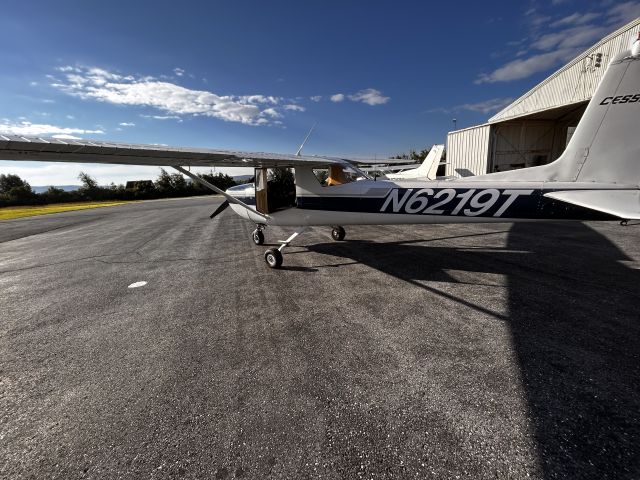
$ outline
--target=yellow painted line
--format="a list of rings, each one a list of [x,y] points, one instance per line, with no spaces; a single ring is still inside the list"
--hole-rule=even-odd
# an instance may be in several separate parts
[[[121,205],[133,202],[130,201],[105,201],[103,202],[80,202],[30,206],[10,207],[0,208],[0,221],[40,215],[50,214],[77,210],[97,208]]]

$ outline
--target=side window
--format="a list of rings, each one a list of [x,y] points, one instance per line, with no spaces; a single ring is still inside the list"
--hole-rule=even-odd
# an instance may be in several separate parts
[[[319,183],[323,186],[327,186],[326,183],[328,178],[328,174],[329,172],[328,168],[323,168],[325,169],[313,169],[313,172],[315,176]]]
[[[328,187],[350,183],[358,179],[358,173],[352,169],[339,164],[335,164],[325,168],[319,168],[313,169],[313,173],[320,184],[324,187]]]

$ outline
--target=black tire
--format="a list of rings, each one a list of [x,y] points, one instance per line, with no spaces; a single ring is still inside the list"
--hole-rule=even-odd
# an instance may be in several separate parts
[[[266,262],[269,267],[275,269],[280,268],[283,262],[283,258],[281,252],[277,249],[270,249],[265,252],[264,258]]]
[[[336,241],[340,241],[344,240],[346,233],[344,228],[340,226],[336,227],[334,227],[331,234],[333,239]]]
[[[252,234],[252,238],[253,242],[257,245],[262,245],[264,242],[264,235],[262,231],[257,229],[255,230],[254,230]]]

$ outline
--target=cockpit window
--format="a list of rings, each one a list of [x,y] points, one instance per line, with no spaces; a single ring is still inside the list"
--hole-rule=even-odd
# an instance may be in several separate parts
[[[314,174],[321,185],[325,187],[335,186],[353,182],[361,178],[361,174],[348,166],[337,164],[331,165],[327,168],[313,169]]]

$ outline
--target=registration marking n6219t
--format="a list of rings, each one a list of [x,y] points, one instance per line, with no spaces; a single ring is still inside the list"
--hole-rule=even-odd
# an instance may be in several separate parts
[[[456,189],[452,188],[438,189],[427,188],[417,189],[408,189],[394,189],[389,192],[380,210],[383,213],[396,213],[438,215],[447,215],[447,206],[451,207],[449,215],[455,216],[460,214],[470,217],[479,216],[484,214],[495,206],[500,206],[491,216],[501,217],[518,197],[531,195],[534,189],[508,189],[500,190],[495,188],[477,189]]]

